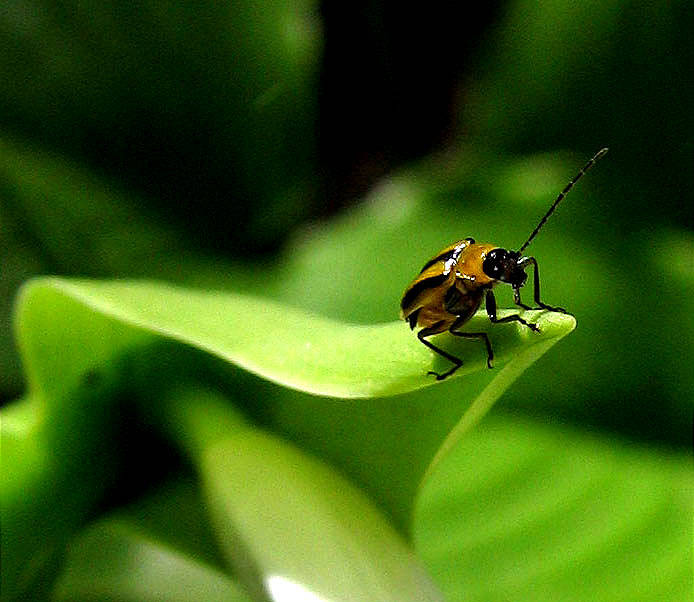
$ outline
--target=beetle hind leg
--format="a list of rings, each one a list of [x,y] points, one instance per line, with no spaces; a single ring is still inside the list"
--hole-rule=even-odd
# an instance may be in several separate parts
[[[484,341],[486,346],[487,352],[487,367],[492,370],[493,364],[494,355],[490,340],[487,333],[481,332],[477,332],[473,333],[454,331],[452,326],[450,331],[453,335],[471,339],[480,339]]]
[[[436,353],[447,359],[455,365],[452,368],[443,373],[438,373],[434,371],[428,371],[428,375],[434,375],[438,381],[443,380],[454,373],[463,363],[461,359],[447,352],[433,344],[425,338],[442,332],[441,328],[445,322],[438,322],[431,326],[421,329],[417,334],[418,339],[427,347]]]

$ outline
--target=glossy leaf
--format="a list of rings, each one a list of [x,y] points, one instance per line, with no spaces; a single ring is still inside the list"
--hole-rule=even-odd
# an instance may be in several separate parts
[[[429,369],[441,370],[442,361],[417,341],[402,322],[370,326],[350,325],[323,318],[270,301],[236,294],[193,291],[150,282],[116,282],[76,281],[46,278],[34,281],[23,290],[16,316],[18,336],[35,405],[31,423],[12,445],[15,464],[0,480],[3,513],[7,516],[4,543],[13,562],[3,564],[3,572],[19,582],[30,577],[26,558],[35,554],[36,545],[50,550],[78,525],[107,483],[108,474],[95,461],[85,463],[83,458],[98,455],[107,466],[113,459],[108,437],[113,391],[123,384],[118,359],[152,346],[158,340],[173,340],[210,353],[275,382],[310,393],[340,397],[374,397],[417,390],[437,382],[426,373]],[[516,373],[574,328],[572,317],[540,312],[528,315],[542,327],[541,335],[513,324],[495,328],[492,335],[498,371],[487,371],[485,355],[478,346],[455,340],[447,342],[466,362],[455,378],[478,370],[487,380],[505,374],[488,401],[493,401],[510,382],[508,375]],[[22,534],[26,524],[42,525],[47,536],[37,542]],[[490,328],[486,317],[478,316],[471,321],[472,329]],[[438,440],[417,450],[427,463]],[[406,513],[411,496],[397,498],[395,510]],[[73,495],[64,491],[76,477],[84,486]],[[516,355],[520,358],[511,372],[498,370]],[[46,484],[26,496],[30,482]],[[3,429],[3,447],[15,435]],[[50,450],[50,454],[23,452],[31,449]],[[431,437],[445,436],[439,429],[433,429]],[[18,459],[31,457],[36,461],[27,464]],[[410,468],[423,468],[422,460]]]
[[[367,600],[418,601],[442,599],[405,542],[380,512],[363,494],[328,466],[274,437],[253,431],[222,441],[205,453],[202,469],[212,514],[227,556],[238,565],[246,565],[249,556],[272,600],[294,600],[299,592],[305,599],[328,600]],[[240,548],[248,551],[241,557]]]
[[[426,371],[440,369],[447,364],[418,342],[401,322],[369,326],[344,324],[263,299],[240,295],[189,290],[152,282],[113,282],[43,279],[33,282],[24,292],[24,306],[31,304],[36,296],[49,296],[51,302],[76,304],[138,330],[180,341],[210,352],[243,368],[279,384],[313,394],[346,398],[394,395],[421,388],[436,382]],[[496,365],[501,366],[524,348],[534,346],[544,350],[575,327],[572,316],[537,311],[526,317],[536,320],[542,332],[537,334],[518,324],[492,328],[486,316],[476,315],[470,322],[470,330],[490,331],[495,348]],[[452,345],[459,354],[463,349],[464,364],[454,377],[486,368],[486,357],[477,345],[455,341]],[[34,318],[25,310],[19,317],[25,322]],[[54,374],[56,366],[52,366],[45,374]]]
[[[92,527],[76,538],[69,548],[65,568],[57,585],[54,597],[55,601],[96,601],[143,602],[165,600],[180,602],[203,600],[216,600],[227,602],[249,602],[253,599],[245,593],[241,586],[224,574],[200,562],[141,534],[127,525],[107,521]]]
[[[291,444],[248,424],[226,399],[214,390],[197,387],[173,389],[155,405],[151,415],[174,440],[181,443],[199,472],[219,546],[248,589],[259,597],[267,596],[274,600],[376,600],[411,601],[442,600],[402,536],[392,527],[384,514],[356,487],[326,463],[303,452]]]
[[[692,535],[691,504],[694,476],[690,459],[684,454],[670,454],[610,439],[508,418],[490,419],[463,440],[439,466],[421,492],[415,519],[415,545],[450,600],[491,601],[503,599],[545,601],[565,600],[626,601],[651,600],[686,601],[691,599]]]

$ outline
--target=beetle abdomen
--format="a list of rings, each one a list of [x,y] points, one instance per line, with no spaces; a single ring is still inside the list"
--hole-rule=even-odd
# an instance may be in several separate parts
[[[438,274],[416,280],[403,296],[401,303],[401,308],[405,316],[409,313],[408,310],[424,305],[423,299],[432,295],[428,294],[441,286],[450,278],[450,275],[445,273],[438,273]]]

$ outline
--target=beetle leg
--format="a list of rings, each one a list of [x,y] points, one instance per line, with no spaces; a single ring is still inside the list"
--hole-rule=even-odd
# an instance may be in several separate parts
[[[494,356],[490,340],[487,333],[481,332],[471,333],[454,330],[457,328],[465,321],[460,318],[449,327],[449,332],[454,335],[466,338],[482,339],[485,343],[487,350],[487,364],[489,369],[493,368],[492,364]]]
[[[497,318],[496,309],[496,301],[492,291],[488,290],[486,294],[486,310],[489,318],[492,323],[506,323],[516,321],[528,327],[534,331],[539,332],[539,328],[536,324],[530,323],[523,319],[520,315],[516,314],[504,317],[505,318]]]
[[[531,263],[533,266],[533,278],[534,300],[538,307],[534,309],[543,309],[549,311],[563,313],[568,313],[564,308],[550,306],[540,301],[540,287],[539,274],[537,262],[534,257],[527,257],[525,260],[526,263]]]
[[[514,303],[518,306],[526,310],[531,310],[532,308],[526,304],[522,303],[520,296],[520,287],[516,288],[515,286],[513,289],[514,301]]]
[[[436,346],[424,338],[441,332],[441,327],[444,323],[442,320],[429,327],[423,328],[417,333],[419,340],[425,345],[433,351],[446,358],[454,364],[453,368],[443,373],[439,373],[432,371],[428,371],[428,374],[435,375],[437,380],[443,380],[455,372],[462,364],[462,360],[451,354]]]

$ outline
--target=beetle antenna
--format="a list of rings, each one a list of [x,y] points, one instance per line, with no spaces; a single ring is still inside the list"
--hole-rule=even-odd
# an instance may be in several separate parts
[[[558,196],[547,212],[540,221],[530,236],[517,253],[522,253],[528,246],[540,230],[559,204],[578,181],[596,162],[608,152],[608,148],[603,148],[594,155],[571,181],[567,185]]]

